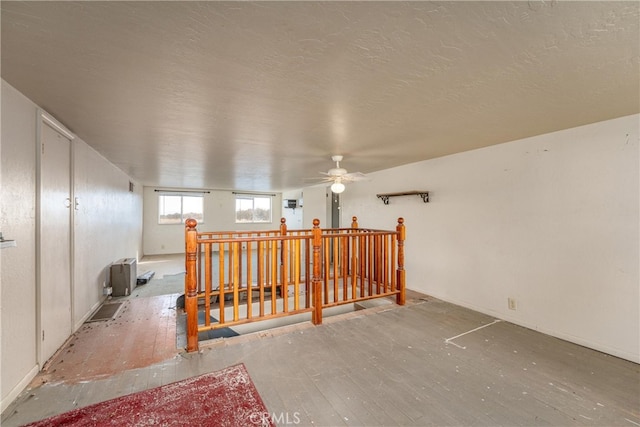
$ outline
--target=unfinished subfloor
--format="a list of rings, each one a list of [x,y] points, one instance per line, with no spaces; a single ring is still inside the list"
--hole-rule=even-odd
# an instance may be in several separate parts
[[[107,322],[93,322],[91,332],[76,334],[16,401],[2,415],[2,427],[17,426],[80,407],[220,369],[241,362],[245,364],[261,396],[278,425],[353,426],[395,425],[542,426],[640,426],[640,365],[579,346],[416,293],[410,293],[405,307],[391,305],[327,318],[322,326],[305,323],[211,342],[201,346],[200,352],[188,354],[175,347],[176,294],[129,298],[117,318]]]

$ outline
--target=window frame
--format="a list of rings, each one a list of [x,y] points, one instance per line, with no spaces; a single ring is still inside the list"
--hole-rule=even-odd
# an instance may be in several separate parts
[[[235,211],[234,218],[236,224],[273,224],[273,195],[269,194],[257,194],[239,193],[235,193],[235,202],[234,207]],[[269,199],[269,220],[256,220],[256,199]],[[243,211],[238,209],[238,202],[241,200],[252,200],[252,206],[250,210],[252,212],[252,216],[251,220],[245,220],[239,219],[238,214]]]
[[[204,194],[185,193],[175,192],[162,192],[158,194],[158,209],[157,224],[161,226],[168,225],[183,225],[189,217],[185,217],[185,204],[184,197],[193,198],[197,198],[201,199],[201,218],[195,218],[198,222],[198,224],[205,224],[204,201]],[[163,210],[162,205],[164,197],[180,197],[180,221],[168,222],[162,222],[162,216]]]

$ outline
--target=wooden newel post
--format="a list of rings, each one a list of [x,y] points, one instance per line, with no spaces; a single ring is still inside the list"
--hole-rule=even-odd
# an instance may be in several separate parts
[[[312,238],[313,254],[313,276],[312,280],[313,290],[313,301],[312,324],[317,325],[322,324],[322,309],[321,262],[321,257],[322,231],[319,227],[320,222],[317,218],[313,220]]]
[[[399,305],[405,305],[405,285],[406,273],[404,267],[404,243],[406,235],[404,220],[401,216],[398,220],[398,224],[396,228],[397,233],[398,253],[397,280],[397,290],[400,291],[396,295],[396,303]]]
[[[187,347],[187,352],[193,352],[198,350],[198,316],[197,312],[198,308],[197,297],[197,232],[196,228],[197,224],[196,219],[188,219],[186,222],[185,239],[186,265],[185,288],[185,309],[186,313]]]
[[[360,227],[358,227],[357,217],[355,216],[353,216],[352,219],[351,227],[352,229],[356,229]]]

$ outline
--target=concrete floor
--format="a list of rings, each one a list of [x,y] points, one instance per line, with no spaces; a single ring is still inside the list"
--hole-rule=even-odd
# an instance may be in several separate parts
[[[2,426],[17,426],[80,407],[220,369],[243,362],[277,425],[354,426],[393,425],[544,426],[640,426],[640,365],[579,346],[416,293],[409,293],[406,307],[392,305],[326,318],[323,325],[313,326],[309,322],[207,343],[198,353],[187,354],[175,347],[175,294],[142,296],[133,294],[125,300],[126,307],[114,321],[88,323],[72,338],[24,393],[2,415]],[[166,274],[180,273],[179,257]],[[92,331],[82,332],[90,324]]]

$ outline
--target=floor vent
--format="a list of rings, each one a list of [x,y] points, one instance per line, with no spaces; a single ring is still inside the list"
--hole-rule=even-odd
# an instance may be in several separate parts
[[[87,322],[110,320],[114,319],[122,307],[122,302],[115,303],[103,304],[91,318]]]

